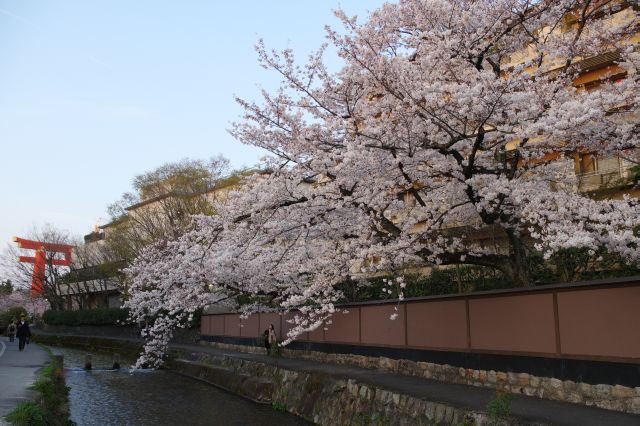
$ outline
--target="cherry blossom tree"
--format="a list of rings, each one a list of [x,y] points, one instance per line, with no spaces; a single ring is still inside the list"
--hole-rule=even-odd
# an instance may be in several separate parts
[[[28,291],[22,290],[16,290],[7,294],[0,294],[0,314],[10,309],[19,307],[25,309],[30,316],[40,316],[49,308],[49,303],[42,296],[34,297],[31,296]]]
[[[638,149],[639,54],[631,39],[638,26],[638,11],[624,3],[611,1],[565,0],[402,0],[374,11],[363,24],[339,11],[335,12],[346,28],[341,32],[327,28],[328,40],[345,64],[341,70],[332,74],[323,63],[323,47],[300,66],[291,51],[268,51],[261,41],[256,47],[262,66],[281,74],[283,84],[275,93],[264,92],[261,104],[237,99],[245,109],[245,118],[230,131],[241,142],[263,148],[273,155],[264,163],[272,173],[248,179],[244,188],[216,208],[217,215],[195,217],[191,231],[176,240],[162,242],[146,249],[128,271],[132,279],[130,307],[133,318],[154,317],[143,362],[158,363],[174,327],[179,326],[199,307],[212,303],[232,303],[239,294],[270,296],[277,307],[297,312],[288,339],[329,322],[340,295],[335,285],[360,275],[383,271],[400,277],[404,269],[435,265],[471,264],[498,269],[517,286],[531,286],[525,260],[528,250],[537,250],[547,257],[565,248],[597,249],[604,247],[633,263],[640,262],[638,228],[640,208],[635,198],[595,201],[578,192],[572,156],[583,153],[605,156]],[[588,59],[605,53],[614,57],[611,72],[602,74],[594,91],[573,83],[589,67]],[[402,296],[403,279],[388,280],[388,292]],[[258,306],[249,304],[241,307],[247,314]]]

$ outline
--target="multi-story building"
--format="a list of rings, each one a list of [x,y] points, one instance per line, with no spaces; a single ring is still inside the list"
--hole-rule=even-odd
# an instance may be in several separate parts
[[[625,194],[639,197],[638,179],[640,175],[640,147],[633,147],[623,151],[605,156],[597,156],[589,152],[573,152],[574,167],[577,180],[577,190],[597,198],[620,198]],[[573,64],[580,70],[579,74],[573,81],[573,85],[577,90],[594,91],[605,82],[619,82],[627,77],[626,70],[618,64],[621,59],[620,51],[613,47],[610,49],[589,57],[572,58]],[[616,41],[617,46],[630,47],[637,52],[640,41],[640,26],[637,15],[639,8],[637,2],[621,1],[609,2],[614,12],[610,15],[601,12],[595,19],[603,19],[606,26],[625,24],[631,30]],[[507,69],[532,59],[535,54],[535,48],[530,46],[513,54],[505,63]],[[551,31],[560,33],[571,31],[577,25],[578,17],[575,13],[567,13],[561,25]],[[557,60],[555,61],[544,61],[539,65],[545,73],[553,75],[563,69],[567,61]],[[619,105],[616,111],[610,113],[620,113],[621,119],[630,122],[640,122],[640,117],[637,111],[630,111],[626,105]],[[514,140],[508,148],[513,149],[518,142]],[[594,2],[594,9],[601,2]],[[552,30],[543,28],[542,32]]]

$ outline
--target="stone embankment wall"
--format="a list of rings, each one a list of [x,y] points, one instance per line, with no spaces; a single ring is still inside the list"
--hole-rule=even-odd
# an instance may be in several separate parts
[[[376,369],[441,381],[495,389],[511,393],[580,404],[636,414],[640,414],[640,387],[633,388],[619,385],[578,383],[569,380],[563,381],[549,377],[539,377],[525,373],[516,373],[459,368],[454,366],[382,357],[372,357],[350,354],[342,354],[288,349],[284,348],[283,353],[284,357],[308,359],[320,362]],[[219,343],[206,343],[215,347],[251,353],[264,353],[264,349],[260,347]]]
[[[258,402],[270,403],[319,425],[367,425],[374,424],[397,425],[507,425],[525,425],[532,424],[512,419],[506,420],[491,419],[485,413],[467,410],[443,403],[429,401],[365,384],[349,379],[341,379],[324,373],[295,371],[276,366],[225,356],[214,356],[200,353],[185,356],[189,359],[174,359],[169,362],[170,369],[212,384]]]
[[[89,336],[54,334],[38,334],[36,330],[33,337],[34,341],[47,345],[61,346],[75,348],[84,349],[91,351],[104,353],[115,354],[132,359],[136,359],[142,350],[142,341],[130,340],[120,340],[112,338],[104,338]]]

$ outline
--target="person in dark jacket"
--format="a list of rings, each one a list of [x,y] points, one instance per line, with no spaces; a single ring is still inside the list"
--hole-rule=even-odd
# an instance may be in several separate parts
[[[7,329],[7,333],[9,337],[9,342],[13,342],[15,338],[16,332],[16,327],[15,320],[12,320],[10,324],[8,325]]]
[[[271,346],[269,340],[269,331],[270,330],[266,329],[263,334],[264,340],[264,345],[266,350],[266,354],[269,355],[270,347]]]
[[[277,347],[277,335],[273,324],[271,324],[268,329],[264,330],[264,343],[266,350],[267,355],[272,355],[276,351]]]
[[[27,321],[24,315],[21,315],[20,320],[17,326],[17,331],[16,336],[18,337],[19,345],[19,351],[24,350],[25,344],[31,336],[31,332]]]

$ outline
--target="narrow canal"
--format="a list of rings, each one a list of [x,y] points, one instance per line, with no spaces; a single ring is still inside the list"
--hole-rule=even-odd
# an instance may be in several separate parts
[[[309,425],[304,420],[287,413],[278,412],[266,405],[257,404],[199,381],[164,370],[139,370],[131,373],[126,367],[126,362],[121,362],[124,368],[117,370],[109,370],[113,364],[113,356],[92,353],[93,371],[85,371],[83,367],[87,351],[57,347],[49,347],[54,353],[64,356],[66,381],[70,389],[70,408],[71,418],[78,426],[91,425],[129,425],[136,426],[155,425],[261,425],[270,426]]]

